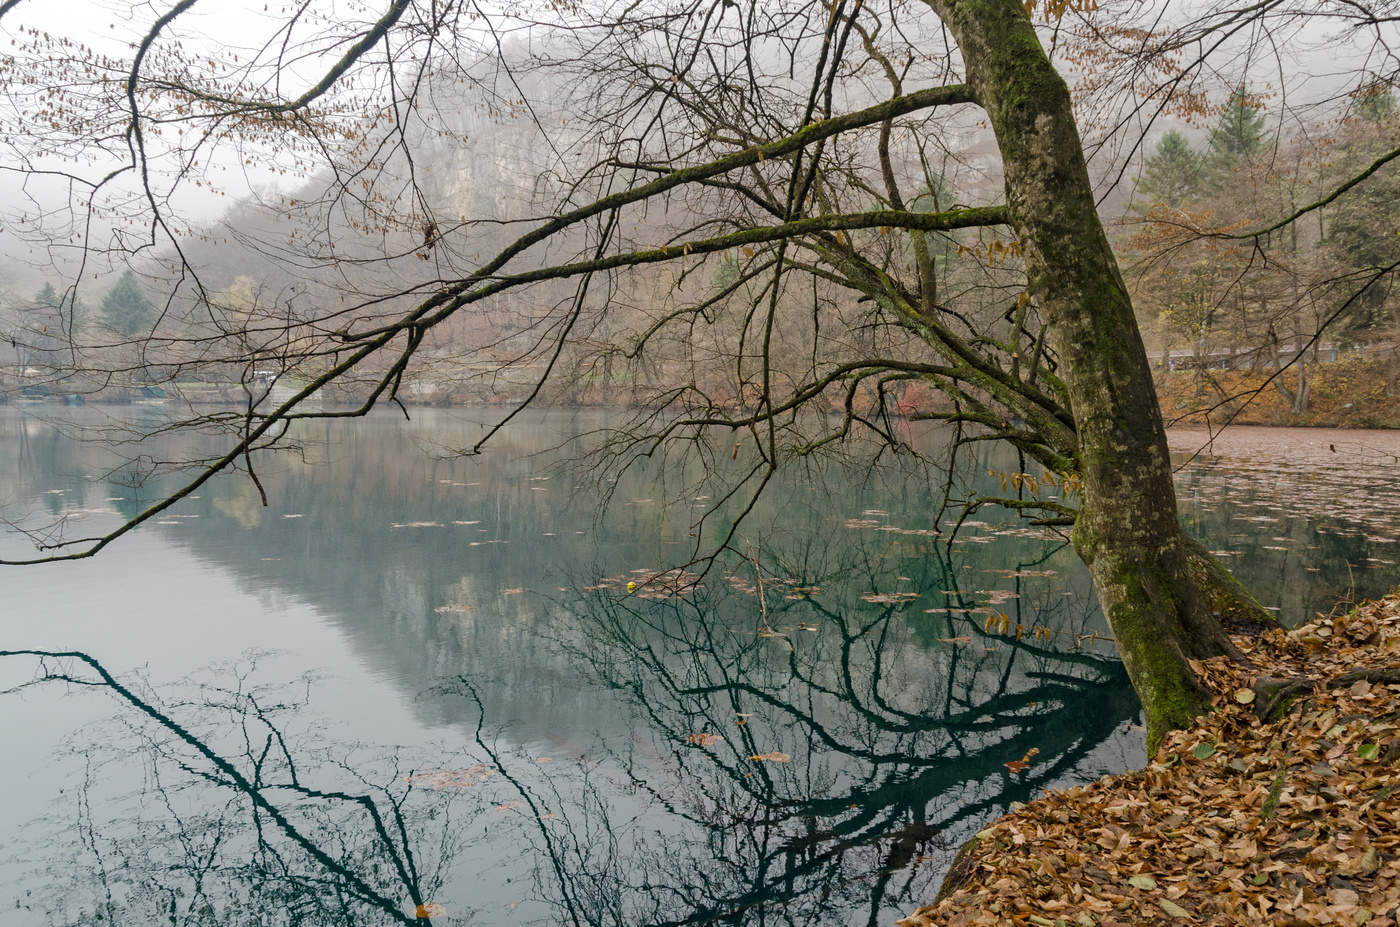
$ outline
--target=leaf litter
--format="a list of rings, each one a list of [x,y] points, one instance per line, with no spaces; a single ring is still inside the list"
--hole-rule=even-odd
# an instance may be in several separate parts
[[[997,924],[1090,927],[1141,925],[1333,924],[1395,927],[1400,916],[1400,592],[1335,619],[1324,618],[1290,631],[1271,629],[1256,639],[1235,639],[1253,667],[1218,659],[1194,665],[1213,694],[1214,709],[1189,730],[1169,734],[1145,769],[1046,794],[989,825],[956,857],[937,901],[896,922],[899,927],[970,927]],[[1278,710],[1280,681],[1309,679],[1288,689]]]

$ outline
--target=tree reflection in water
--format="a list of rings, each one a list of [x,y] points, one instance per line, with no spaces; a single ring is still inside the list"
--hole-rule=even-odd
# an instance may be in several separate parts
[[[810,548],[802,563],[774,565],[747,579],[739,572],[657,600],[597,588],[573,601],[574,613],[558,637],[597,682],[623,692],[642,724],[589,775],[521,779],[516,783],[535,822],[536,848],[550,862],[540,887],[572,924],[613,925],[885,923],[894,913],[933,896],[955,845],[1012,801],[1025,801],[1083,768],[1097,748],[1136,719],[1139,707],[1116,658],[1087,649],[1095,612],[1071,616],[1066,598],[1041,606],[1036,619],[1061,633],[1043,634],[994,634],[972,621],[906,611],[898,601],[856,609],[836,596],[792,594],[790,588],[861,589],[859,569],[870,589],[870,563],[815,575],[807,566],[825,559]],[[935,555],[919,585],[957,593],[953,563]],[[908,641],[910,625],[939,647],[934,660]],[[461,677],[446,686],[480,706],[476,683]],[[1022,772],[1012,771],[1033,750],[1034,762]]]
[[[1004,634],[981,619],[924,612],[932,593],[955,607],[976,608],[976,596],[959,591],[954,561],[923,548],[914,573],[900,579],[887,561],[809,539],[796,557],[737,560],[689,589],[652,598],[614,586],[570,589],[557,601],[554,641],[593,682],[616,692],[632,715],[629,733],[547,764],[486,715],[490,679],[461,674],[440,679],[424,697],[452,703],[464,738],[445,753],[332,743],[304,710],[306,698],[252,684],[252,667],[225,671],[222,685],[191,685],[161,696],[143,684],[119,681],[88,654],[17,651],[40,666],[31,683],[103,688],[125,705],[121,720],[88,732],[75,747],[85,769],[74,806],[78,821],[57,820],[46,891],[30,906],[59,923],[364,924],[417,922],[416,913],[479,913],[493,887],[476,871],[483,852],[509,871],[530,875],[536,896],[557,911],[506,913],[503,922],[543,919],[586,925],[880,923],[934,894],[953,846],[1012,801],[1030,800],[1043,788],[1091,777],[1123,763],[1102,753],[1139,711],[1119,663],[1087,638],[1098,619],[1092,610],[1072,614],[1071,598],[1013,599]],[[918,607],[875,591],[897,587],[925,593]],[[116,780],[140,784],[132,794],[113,795]]]
[[[117,680],[98,660],[82,652],[0,651],[0,657],[31,657],[38,662],[35,677],[5,695],[45,683],[103,689],[123,705],[123,713],[74,737],[72,747],[83,768],[70,808],[76,817],[50,820],[52,858],[42,860],[44,891],[29,893],[32,912],[54,923],[210,925],[425,923],[416,916],[440,888],[452,860],[457,819],[477,812],[461,791],[421,794],[396,755],[360,757],[356,748],[316,749],[305,746],[315,738],[296,723],[305,700],[292,691],[250,685],[253,664],[220,672],[232,685],[191,684],[165,699],[141,684]]]

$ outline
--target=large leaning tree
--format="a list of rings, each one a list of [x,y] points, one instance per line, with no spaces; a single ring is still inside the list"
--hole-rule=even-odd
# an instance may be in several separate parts
[[[605,446],[613,467],[677,446],[704,450],[713,431],[745,466],[729,489],[740,509],[784,462],[869,435],[899,445],[891,415],[914,391],[925,399],[901,410],[954,424],[960,441],[1002,440],[1042,467],[1057,494],[1005,500],[1026,514],[1070,525],[1149,721],[1149,742],[1190,721],[1207,703],[1189,660],[1235,653],[1221,618],[1264,619],[1260,606],[1180,528],[1163,424],[1134,312],[1099,216],[1075,106],[1093,117],[1108,176],[1161,115],[1206,116],[1212,77],[1231,88],[1249,76],[1221,71],[1265,32],[1279,42],[1320,16],[1339,46],[1368,53],[1354,83],[1390,92],[1397,70],[1386,44],[1396,19],[1388,3],[1210,3],[1187,18],[1174,7],[979,0],[554,2],[493,12],[456,0],[389,0],[323,8],[313,0],[233,16],[199,0],[144,4],[90,40],[45,29],[37,4],[7,0],[0,26],[15,38],[5,63],[4,172],[38,205],[12,225],[68,268],[72,300],[92,277],[134,266],[156,305],[153,322],[125,340],[108,332],[68,353],[82,364],[51,371],[56,380],[101,391],[161,378],[238,383],[243,406],[173,422],[221,443],[185,470],[182,487],[120,527],[100,536],[47,538],[33,562],[89,556],[226,470],[254,470],[305,418],[361,416],[426,381],[515,380],[515,411],[557,389],[626,381],[640,413]],[[205,191],[258,194],[212,224],[181,210]],[[1389,166],[1390,154],[1348,183],[1361,184]],[[1379,268],[1360,285],[1378,285],[1393,268]]]

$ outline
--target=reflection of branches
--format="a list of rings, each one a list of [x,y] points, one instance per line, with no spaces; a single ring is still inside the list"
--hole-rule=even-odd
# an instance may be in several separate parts
[[[594,590],[570,605],[577,617],[560,641],[598,682],[624,695],[643,724],[645,739],[611,757],[625,773],[624,801],[588,780],[575,785],[589,800],[569,800],[577,818],[562,823],[543,811],[552,804],[533,781],[514,780],[547,847],[560,902],[575,923],[697,924],[755,918],[794,924],[828,918],[834,904],[850,911],[869,909],[872,923],[898,902],[889,892],[924,893],[939,867],[920,863],[947,847],[946,836],[1073,773],[1139,709],[1115,659],[962,626],[964,643],[921,654],[911,637],[919,619],[894,603],[871,609],[815,592],[793,597],[789,589],[878,587],[889,576],[871,559],[832,567],[810,546],[797,564],[764,564],[762,592],[746,566],[725,578],[717,575],[661,601]],[[925,556],[926,574],[910,578],[918,591],[954,588],[954,561]],[[588,850],[599,841],[626,851],[628,869],[597,865]],[[1042,623],[1067,623],[1064,599],[1038,614]],[[1019,760],[1038,751],[1040,759],[1027,772],[1016,772]],[[462,696],[475,699],[475,689],[463,679]]]
[[[233,911],[248,905],[241,922],[353,924],[366,914],[403,923],[422,923],[421,917],[405,914],[398,897],[407,896],[415,914],[426,913],[427,894],[440,884],[440,875],[423,873],[412,849],[416,817],[405,808],[413,786],[373,786],[345,762],[332,763],[334,774],[364,789],[309,786],[275,717],[293,705],[265,706],[256,691],[210,689],[199,700],[179,705],[214,720],[213,736],[231,736],[241,752],[225,752],[155,702],[122,683],[94,658],[79,651],[0,650],[0,657],[34,657],[40,662],[36,677],[9,692],[47,682],[105,689],[143,718],[131,731],[144,746],[149,763],[147,787],[174,826],[168,846],[178,848],[177,861],[166,865],[142,843],[152,822],[138,820],[133,847],[112,846],[127,861],[114,869],[103,863],[102,836],[90,807],[92,754],[84,761],[89,771],[79,807],[81,841],[96,860],[108,918],[119,903],[113,888],[118,879],[136,879],[130,890],[130,904],[156,904],[153,895],[166,898],[173,916],[177,897],[195,922],[214,916],[216,899]],[[192,808],[179,794],[202,784],[226,794],[222,801],[196,792]]]

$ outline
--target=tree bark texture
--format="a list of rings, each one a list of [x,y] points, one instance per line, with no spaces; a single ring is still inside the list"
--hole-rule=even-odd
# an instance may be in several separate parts
[[[1209,702],[1187,659],[1236,653],[1209,600],[1193,580],[1179,521],[1165,431],[1145,350],[1128,294],[1097,212],[1067,86],[1048,59],[1021,0],[928,0],[954,33],[962,52],[972,93],[988,115],[1002,155],[1009,215],[1022,249],[1031,293],[1046,314],[1076,426],[1083,489],[1082,505],[1074,530],[1074,545],[1091,572],[1097,594],[1147,718],[1149,751],[1165,732],[1188,725]],[[1233,581],[1218,564],[1219,575],[1197,570],[1197,577],[1216,587]],[[1242,589],[1228,590],[1231,598],[1248,598]]]

